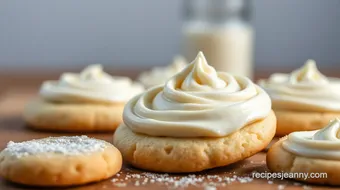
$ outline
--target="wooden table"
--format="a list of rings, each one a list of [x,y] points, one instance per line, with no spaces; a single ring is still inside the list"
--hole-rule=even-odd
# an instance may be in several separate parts
[[[29,85],[16,85],[15,87],[7,85],[6,90],[0,91],[0,149],[3,149],[8,141],[21,141],[51,136],[72,135],[70,134],[54,133],[34,131],[26,128],[21,116],[22,109],[27,101],[34,97],[39,86],[40,80],[37,80]],[[157,182],[151,183],[149,179],[147,183],[143,183],[145,176],[149,174],[126,165],[124,165],[122,170],[119,174],[119,176],[115,176],[111,179],[102,182],[75,187],[66,189],[89,190],[116,189],[120,188],[127,189],[170,189],[174,187],[173,185],[166,185],[165,182]],[[195,175],[210,176],[216,175],[222,179],[222,182],[216,182],[216,179],[204,179],[203,182],[195,186],[191,185],[185,189],[204,189],[206,185],[203,183],[212,182],[220,186],[226,179],[233,178],[234,175],[243,178],[249,176],[251,177],[251,173],[255,171],[260,172],[268,172],[265,161],[266,152],[261,152],[243,161],[229,166],[206,171]],[[280,180],[254,179],[250,182],[242,183],[242,180],[235,180],[234,182],[224,183],[226,185],[217,187],[217,189],[229,189],[233,190],[244,189],[260,189],[264,190],[275,189],[337,189],[332,187],[322,186],[314,186],[307,184],[298,183],[292,180]],[[38,189],[33,187],[27,187],[7,182],[0,178],[0,190]],[[96,134],[86,134],[86,135],[112,142],[112,133],[98,133]],[[136,177],[125,180],[125,176],[139,176],[130,174],[140,174],[141,178]],[[169,175],[180,177],[187,176],[191,174],[183,175]]]

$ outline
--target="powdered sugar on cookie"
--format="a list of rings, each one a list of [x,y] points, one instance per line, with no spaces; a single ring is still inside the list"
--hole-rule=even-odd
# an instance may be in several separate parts
[[[21,142],[17,143],[10,141],[4,151],[12,156],[18,157],[19,158],[24,156],[33,155],[44,153],[53,153],[67,155],[74,155],[85,154],[94,152],[103,151],[107,144],[103,141],[88,137],[84,135],[82,136],[69,136],[55,137],[51,137],[40,139]]]

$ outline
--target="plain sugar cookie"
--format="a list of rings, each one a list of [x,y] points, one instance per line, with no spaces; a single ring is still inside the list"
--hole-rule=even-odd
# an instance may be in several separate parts
[[[24,119],[28,125],[28,127],[41,130],[57,131],[70,132],[86,132],[109,131],[114,131],[117,127],[122,121],[122,115],[125,103],[120,103],[111,105],[99,104],[85,104],[87,103],[80,104],[78,103],[74,104],[70,103],[66,104],[62,103],[49,102],[39,98],[27,104],[25,108],[23,113]]]
[[[103,180],[109,178],[118,172],[122,166],[122,157],[119,151],[112,145],[104,141],[91,138],[84,136],[73,136],[69,137],[52,137],[41,139],[22,142],[19,143],[9,142],[6,148],[0,154],[0,175],[7,180],[17,183],[34,186],[68,186],[84,184]]]
[[[228,136],[215,138],[184,138],[162,137],[157,137],[149,136],[132,132],[125,124],[121,124],[115,132],[113,141],[115,146],[120,150],[123,156],[124,160],[136,167],[147,170],[161,172],[170,172],[174,173],[187,172],[196,172],[208,169],[227,165],[244,159],[253,155],[266,147],[274,136],[276,127],[276,118],[272,110],[269,115],[264,119],[248,125]]]

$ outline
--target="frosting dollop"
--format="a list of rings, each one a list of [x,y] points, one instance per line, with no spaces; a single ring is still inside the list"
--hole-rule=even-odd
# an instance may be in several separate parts
[[[271,102],[269,97],[263,89],[256,85],[249,78],[238,76],[234,76],[224,72],[216,72],[214,68],[209,66],[202,52],[200,52],[194,61],[179,73],[167,81],[165,85],[156,86],[137,96],[132,99],[126,104],[123,115],[124,122],[132,131],[153,136],[188,137],[219,137],[228,135],[234,132],[248,124],[267,117],[271,110]]]
[[[139,77],[138,78],[139,81],[148,88],[158,85],[165,84],[166,81],[173,76],[184,69],[188,64],[186,60],[181,56],[175,56],[171,64],[165,67],[155,67],[148,71],[141,73]]]
[[[259,85],[265,89],[271,97],[274,110],[275,109],[280,109],[302,111],[315,111],[319,112],[328,111],[340,111],[340,80],[336,78],[327,77],[318,71],[314,60],[308,60],[305,65],[289,74],[277,73],[272,75],[266,80],[260,80]]]
[[[283,141],[282,145],[284,149],[294,154],[303,156],[323,159],[327,159],[340,160],[340,119],[335,119],[330,122],[327,126],[322,129],[313,131],[305,131],[295,132],[291,133],[285,141]]]
[[[58,81],[45,81],[42,85],[40,90],[40,94],[45,100],[59,102],[79,103],[83,102],[96,103],[109,103],[107,104],[125,102],[134,96],[140,93],[144,90],[142,84],[134,83],[129,77],[114,77],[104,72],[102,66],[99,64],[95,64],[87,67],[80,73],[63,73]]]

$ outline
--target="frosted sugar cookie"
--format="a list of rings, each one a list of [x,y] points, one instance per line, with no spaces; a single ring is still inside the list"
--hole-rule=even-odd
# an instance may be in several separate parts
[[[126,77],[117,77],[111,76],[103,71],[101,65],[91,65],[84,69],[80,74],[72,73],[66,73],[62,75],[58,81],[48,81],[44,82],[40,90],[40,96],[26,105],[24,112],[24,118],[30,127],[43,130],[78,132],[103,131],[113,131],[122,121],[122,114],[125,103],[132,97],[140,93],[144,90],[141,84],[135,83]]]
[[[110,177],[117,173],[121,169],[122,163],[122,158],[120,152],[112,145],[104,141],[91,138],[84,136],[74,136],[70,137],[52,137],[15,143],[10,141],[6,148],[0,154],[0,175],[4,178],[13,182],[27,185],[40,186],[62,186],[79,185],[102,180]]]
[[[336,117],[340,117],[340,79],[328,77],[325,76],[319,72],[314,61],[309,59],[303,67],[289,74],[285,74],[279,73],[271,75],[269,79],[259,81],[259,85],[265,89],[271,97],[274,111],[277,118],[277,127],[276,136],[283,136],[295,131],[307,131],[319,129],[327,124],[332,119]]]
[[[154,86],[159,85],[165,84],[166,81],[174,75],[176,74],[185,68],[188,64],[186,60],[181,56],[175,56],[172,63],[169,65],[165,67],[155,67],[148,71],[141,73],[138,79],[146,88],[149,88]]]
[[[251,156],[265,148],[274,136],[276,127],[276,119],[274,114],[271,110],[271,102],[267,93],[246,77],[232,75],[222,72],[216,72],[214,68],[208,65],[204,55],[200,52],[194,61],[183,70],[167,81],[165,85],[156,86],[133,98],[126,104],[123,115],[124,122],[119,126],[114,135],[113,143],[122,153],[124,159],[134,166],[142,169],[161,172],[195,172],[230,164]]]
[[[296,180],[313,183],[336,185],[340,185],[340,177],[339,173],[340,167],[340,135],[339,137],[340,122],[339,118],[332,121],[325,127],[319,130],[294,132],[281,139],[270,148],[267,154],[267,165],[270,170],[276,172],[284,172],[296,174],[301,173],[308,175],[308,177],[302,176],[297,176]]]

